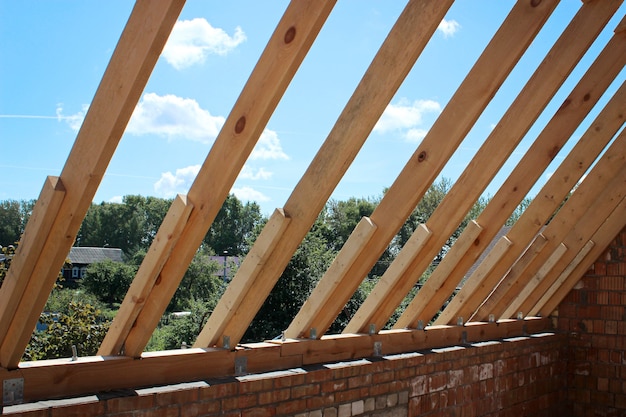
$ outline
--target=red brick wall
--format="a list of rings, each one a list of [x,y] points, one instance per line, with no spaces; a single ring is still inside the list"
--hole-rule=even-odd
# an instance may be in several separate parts
[[[569,391],[568,397],[569,415],[578,416],[626,416],[626,228],[616,238],[606,251],[594,264],[578,284],[561,303],[558,314],[558,328],[569,333],[568,367],[567,372]]]
[[[34,417],[69,416],[137,417],[150,416],[176,417],[211,416],[261,417],[295,415],[302,417],[337,417],[360,416],[394,417],[417,416],[559,416],[566,398],[564,348],[567,344],[566,334],[550,334],[526,337],[375,358],[323,365],[213,381],[205,381],[67,400],[51,401],[7,407],[4,414]]]

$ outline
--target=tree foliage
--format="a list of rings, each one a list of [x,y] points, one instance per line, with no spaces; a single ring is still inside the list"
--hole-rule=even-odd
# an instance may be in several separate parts
[[[109,327],[109,322],[102,318],[99,311],[94,306],[78,301],[70,301],[67,312],[53,313],[43,313],[40,317],[40,322],[46,329],[34,332],[22,360],[31,360],[48,359],[64,357],[71,357],[73,353],[72,346],[76,346],[76,353],[81,356],[88,356],[95,355]]]
[[[137,269],[133,265],[117,262],[108,259],[91,264],[87,269],[85,275],[80,284],[86,291],[97,296],[100,301],[110,304],[117,303],[121,303],[136,273]]]

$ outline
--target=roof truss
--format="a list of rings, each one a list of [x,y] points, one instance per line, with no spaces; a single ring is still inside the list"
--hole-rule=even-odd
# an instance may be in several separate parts
[[[622,3],[618,0],[586,0],[429,220],[419,226],[341,335],[324,336],[329,327],[453,154],[546,22],[559,1],[518,1],[411,158],[369,218],[363,218],[285,333],[286,340],[255,346],[254,352],[243,353],[236,347],[292,256],[453,2],[417,0],[409,1],[312,162],[282,209],[276,209],[233,279],[190,352],[146,354],[144,348],[200,244],[267,123],[333,7],[334,1],[306,0],[290,3],[227,119],[188,194],[175,199],[99,351],[100,357],[84,359],[73,365],[63,361],[20,364],[21,357],[95,192],[183,4],[183,0],[138,0],[59,178],[47,178],[0,294],[0,374],[5,379],[16,373],[36,381],[30,399],[138,384],[174,382],[210,371],[196,365],[199,356],[210,355],[224,365],[211,371],[231,375],[236,355],[248,355],[263,370],[371,354],[373,343],[391,343],[408,350],[462,342],[463,336],[500,337],[549,327],[549,320],[529,318],[536,315],[548,316],[626,222],[626,137],[624,131],[626,88],[619,77],[626,62],[626,25],[623,18],[612,36],[478,218],[471,222],[404,312],[392,331],[381,331],[393,313],[549,103]],[[622,83],[518,221],[495,245],[455,296],[455,289],[550,163],[613,83]],[[150,362],[182,369],[168,380],[147,370]],[[95,387],[81,387],[75,376],[87,371],[101,374]],[[116,386],[111,380],[120,367],[133,370]],[[452,295],[452,299],[431,327],[425,327]],[[65,383],[52,384],[65,374]]]

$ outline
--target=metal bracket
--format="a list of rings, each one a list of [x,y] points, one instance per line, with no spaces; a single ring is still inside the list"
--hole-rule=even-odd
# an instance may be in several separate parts
[[[417,330],[423,330],[425,329],[423,320],[418,320],[417,326]]]
[[[244,356],[240,357],[236,357],[235,360],[235,375],[237,376],[241,376],[247,374],[247,360],[248,358]]]
[[[495,323],[495,315],[493,314],[489,314],[488,321],[490,323]]]
[[[7,379],[3,381],[3,396],[2,405],[10,405],[19,404],[23,403],[24,395],[24,378],[15,378],[13,379]]]
[[[376,341],[378,342],[374,342],[374,351],[373,353],[375,357],[379,357],[382,356],[382,342],[380,341]]]
[[[458,326],[462,326],[464,325],[464,321],[463,317],[458,317],[457,320],[457,324]]]
[[[463,331],[462,334],[462,344],[467,344],[467,331]]]
[[[310,339],[317,339],[317,332],[316,328],[311,328],[310,331]]]
[[[223,336],[223,348],[226,349],[230,349],[230,337],[228,336]]]
[[[376,332],[376,325],[372,323],[372,324],[369,325],[369,335],[374,335]]]
[[[523,312],[519,311],[521,312],[518,312],[517,317],[518,320],[523,320],[524,318]]]

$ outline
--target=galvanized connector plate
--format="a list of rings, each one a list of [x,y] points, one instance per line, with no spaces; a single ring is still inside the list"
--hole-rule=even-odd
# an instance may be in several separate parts
[[[3,381],[3,398],[2,405],[10,405],[19,404],[23,403],[24,383],[24,378],[15,378],[13,379],[8,379]]]

